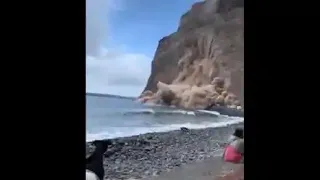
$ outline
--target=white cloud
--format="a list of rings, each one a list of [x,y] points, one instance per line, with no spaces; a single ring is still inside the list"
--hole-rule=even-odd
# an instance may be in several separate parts
[[[112,13],[117,12],[124,10],[124,0],[86,0],[86,54],[93,55],[97,55],[99,50],[102,43],[102,41],[106,40],[108,37],[108,28],[111,24],[108,24],[108,20],[112,14]]]
[[[146,56],[141,54],[127,53],[123,53],[114,51],[110,51],[104,50],[106,52],[104,54],[100,54],[100,56],[87,56],[86,63],[86,92],[106,93],[129,96],[136,96],[140,94],[146,84],[148,77],[150,73],[151,63],[151,59]]]
[[[108,1],[104,0],[86,0],[86,54],[95,55],[98,53],[99,47],[101,45],[101,41],[107,34],[107,18],[103,18],[105,14],[106,17],[110,8],[108,6],[106,2]]]
[[[112,18],[111,13],[117,11],[124,10],[124,1],[120,0],[86,0],[86,79],[86,92],[104,93],[128,96],[137,96],[143,89],[146,84],[147,79],[150,73],[151,63],[151,59],[142,54],[132,53],[128,53],[118,50],[123,48],[121,47],[113,47],[112,50],[108,49],[102,48],[102,42],[112,35],[107,33],[107,30],[110,25],[108,23],[108,19]]]

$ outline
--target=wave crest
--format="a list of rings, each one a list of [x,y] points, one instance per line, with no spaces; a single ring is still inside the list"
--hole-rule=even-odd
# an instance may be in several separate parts
[[[150,115],[190,115],[194,116],[196,115],[194,111],[178,110],[165,110],[149,109],[140,109],[136,110],[131,110],[123,113],[123,115],[139,115],[143,114]]]

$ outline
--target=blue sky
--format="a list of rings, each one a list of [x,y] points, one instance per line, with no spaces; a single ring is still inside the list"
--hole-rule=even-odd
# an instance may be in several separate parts
[[[159,40],[163,37],[176,31],[181,15],[191,8],[192,4],[198,0],[86,0],[86,68],[86,92],[107,93],[128,96],[135,96],[139,95],[145,86],[151,70],[151,62]]]

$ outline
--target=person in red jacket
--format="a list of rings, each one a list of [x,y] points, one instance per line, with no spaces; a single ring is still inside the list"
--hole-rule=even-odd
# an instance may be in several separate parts
[[[229,137],[223,156],[224,161],[228,162],[237,163],[244,163],[244,130],[240,128],[237,128],[233,134]]]

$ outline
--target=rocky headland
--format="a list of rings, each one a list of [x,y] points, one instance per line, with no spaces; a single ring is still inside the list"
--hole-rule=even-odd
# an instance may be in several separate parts
[[[189,11],[182,15],[177,31],[165,37],[160,40],[152,64],[151,73],[146,86],[143,92],[138,99],[141,103],[146,103],[167,105],[187,109],[204,109],[209,110],[216,107],[224,107],[243,111],[244,105],[243,95],[244,59],[244,0],[206,0],[194,4]]]

